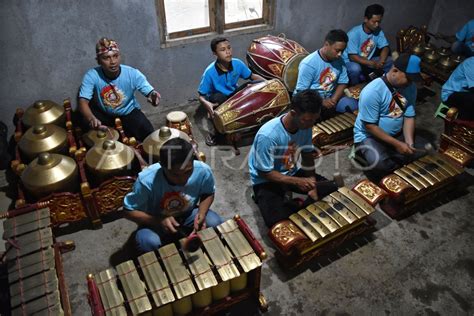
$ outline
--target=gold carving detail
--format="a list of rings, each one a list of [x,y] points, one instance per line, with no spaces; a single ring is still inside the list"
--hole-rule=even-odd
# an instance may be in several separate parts
[[[291,51],[283,49],[283,50],[280,51],[280,56],[284,62],[286,64],[288,60],[294,56],[294,53]]]
[[[114,211],[123,206],[123,199],[126,194],[131,191],[135,179],[131,178],[123,179],[117,179],[117,178],[113,181],[100,187],[98,191],[96,191],[94,195],[98,206],[99,212],[102,214]]]
[[[292,242],[296,239],[307,238],[301,231],[299,228],[290,222],[286,221],[282,223],[277,223],[272,229],[271,233],[280,244],[284,247]]]
[[[444,153],[446,155],[450,157],[458,162],[462,165],[464,165],[472,158],[467,153],[456,147],[448,147]]]
[[[51,214],[51,219],[53,226],[59,225],[65,223],[76,222],[81,220],[87,217],[82,201],[79,194],[64,194],[62,195],[54,195],[51,199],[49,205],[50,210]]]
[[[279,64],[272,63],[274,64],[269,64],[268,67],[273,73],[276,76],[280,78],[281,78],[283,70],[283,65]]]
[[[363,180],[363,181],[356,185],[353,190],[362,195],[366,198],[366,200],[373,204],[382,196],[387,194],[385,191],[372,182],[368,180]]]
[[[397,194],[401,192],[405,189],[409,187],[410,187],[410,185],[397,175],[393,174],[386,177],[382,180],[382,182],[386,189],[387,189],[392,192]]]

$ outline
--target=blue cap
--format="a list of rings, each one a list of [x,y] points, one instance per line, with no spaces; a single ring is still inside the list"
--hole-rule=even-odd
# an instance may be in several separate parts
[[[423,79],[421,76],[420,72],[421,72],[420,66],[421,60],[418,56],[414,55],[406,54],[401,54],[398,59],[394,61],[394,66],[401,71],[405,73],[410,80],[415,81],[422,81]]]

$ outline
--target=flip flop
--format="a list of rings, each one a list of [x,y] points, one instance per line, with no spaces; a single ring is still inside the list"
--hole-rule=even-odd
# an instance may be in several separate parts
[[[214,135],[208,134],[205,139],[205,141],[206,145],[211,146],[215,146],[217,144],[216,141],[215,137]]]

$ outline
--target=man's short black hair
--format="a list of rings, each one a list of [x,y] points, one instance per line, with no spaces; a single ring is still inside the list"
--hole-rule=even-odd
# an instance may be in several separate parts
[[[370,19],[375,15],[379,15],[383,16],[384,14],[384,7],[378,4],[371,4],[373,5],[369,5],[365,10],[364,16],[368,19]]]
[[[308,89],[307,90],[303,90],[293,95],[291,102],[290,109],[298,112],[299,113],[320,113],[322,105],[322,98],[316,90]]]
[[[162,167],[167,169],[171,169],[177,166],[185,166],[188,162],[193,160],[193,149],[191,144],[187,141],[181,138],[172,138],[164,143],[160,149],[160,163]]]
[[[330,30],[327,34],[325,38],[325,42],[326,41],[331,45],[335,43],[336,42],[343,42],[347,43],[348,41],[348,37],[345,31],[344,31],[340,29],[333,29],[335,30]]]
[[[216,52],[217,45],[222,42],[228,41],[228,39],[223,37],[217,37],[212,40],[210,45],[211,47],[212,52]]]

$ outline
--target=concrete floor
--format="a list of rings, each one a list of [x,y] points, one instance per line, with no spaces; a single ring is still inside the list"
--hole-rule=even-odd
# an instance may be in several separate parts
[[[471,315],[474,311],[474,248],[474,230],[470,222],[474,220],[472,209],[474,199],[471,173],[465,176],[466,189],[453,198],[447,199],[441,196],[433,196],[434,202],[404,220],[394,222],[379,209],[374,217],[377,221],[376,230],[373,234],[359,238],[341,248],[336,252],[313,262],[306,268],[294,273],[288,273],[280,269],[273,254],[274,250],[267,236],[262,217],[252,199],[246,159],[250,146],[241,147],[241,155],[237,157],[227,148],[206,146],[203,142],[207,123],[201,110],[196,114],[197,103],[193,101],[179,109],[187,113],[193,123],[193,132],[199,142],[199,149],[205,153],[215,175],[217,192],[213,208],[225,218],[230,218],[237,213],[242,216],[265,247],[269,256],[263,267],[261,289],[269,304],[267,315],[334,315],[361,314]],[[105,224],[101,230],[84,230],[57,238],[61,240],[74,240],[77,250],[63,255],[65,272],[74,315],[87,315],[91,313],[87,301],[86,275],[108,268],[133,257],[133,241],[131,237],[136,225],[124,219],[118,219]],[[346,184],[352,185],[363,178],[363,174],[352,166],[347,158],[348,149],[318,159],[318,172],[330,178],[336,169],[345,176]],[[417,106],[417,131],[435,143],[443,127],[442,120],[432,118],[440,97],[436,95],[424,99]],[[224,315],[260,315],[254,302],[240,305]],[[149,116],[157,129],[164,124],[166,114],[170,109]],[[433,90],[439,91],[439,86],[434,84]]]

